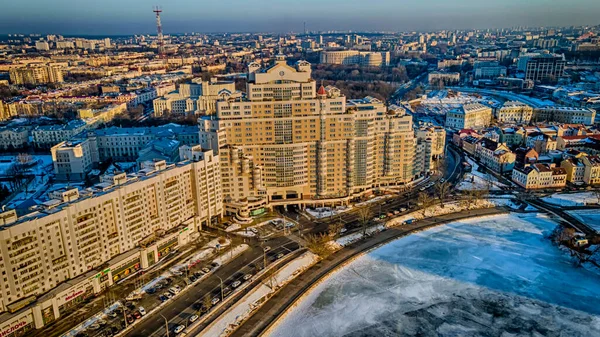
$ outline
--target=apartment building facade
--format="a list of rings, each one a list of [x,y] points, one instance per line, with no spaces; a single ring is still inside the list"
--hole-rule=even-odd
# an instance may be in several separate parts
[[[14,211],[0,212],[0,268],[3,279],[0,295],[0,311],[10,311],[1,315],[0,330],[15,329],[39,328],[59,317],[73,302],[100,292],[130,274],[154,265],[172,249],[192,241],[201,227],[222,214],[223,205],[221,192],[219,158],[209,150],[194,148],[189,151],[191,160],[168,166],[164,161],[147,162],[137,174],[119,173],[102,177],[101,183],[84,190],[62,188],[50,193],[50,198],[31,213],[18,217]]]
[[[28,84],[35,85],[53,83],[61,83],[64,81],[62,71],[60,66],[52,65],[27,65],[29,66],[18,68],[11,68],[9,71],[9,75],[11,83],[17,85],[21,85]]]
[[[506,101],[501,108],[496,111],[496,117],[499,123],[504,123],[525,124],[529,124],[532,118],[533,114],[533,108],[528,105],[518,101]]]
[[[477,103],[472,103],[470,104],[465,104],[459,108],[450,110],[446,114],[446,121],[445,125],[447,128],[451,128],[459,130],[464,129],[481,129],[490,125],[492,116],[492,110],[490,107]]]
[[[536,122],[540,122],[544,121],[562,123],[591,125],[595,123],[596,112],[594,109],[573,107],[562,107],[548,106],[534,109],[532,120]]]
[[[512,180],[520,186],[526,189],[559,188],[566,186],[567,177],[567,173],[565,169],[561,167],[556,167],[552,165],[539,163],[528,166],[515,168],[512,173]]]

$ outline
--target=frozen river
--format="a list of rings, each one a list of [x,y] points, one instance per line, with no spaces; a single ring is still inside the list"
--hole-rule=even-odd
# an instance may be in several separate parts
[[[505,337],[528,336],[600,336],[600,273],[573,266],[570,257],[551,244],[545,237],[557,225],[545,217],[534,214],[521,215],[511,214],[458,222],[402,238],[361,257],[334,274],[318,286],[281,321],[269,337],[322,336],[334,337],[437,336],[496,336]]]

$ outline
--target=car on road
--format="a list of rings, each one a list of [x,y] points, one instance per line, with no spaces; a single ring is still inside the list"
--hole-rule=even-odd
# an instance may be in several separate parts
[[[169,299],[164,295],[160,295],[159,298],[160,301],[163,302]]]
[[[202,267],[204,268],[201,268],[201,271],[205,273],[205,274],[210,273],[210,269],[206,267]]]
[[[265,246],[263,250],[265,251],[263,252],[266,252],[270,251],[271,247],[269,246]]]
[[[142,316],[146,315],[146,313],[145,308],[140,306],[138,309],[140,313]]]
[[[284,254],[282,253],[280,253],[275,256],[277,257],[275,258],[280,259],[284,257]]]
[[[344,233],[348,231],[347,230],[345,227],[342,227],[340,231],[340,233]]]
[[[237,280],[235,281],[230,285],[234,288],[237,288],[241,283],[241,281]]]
[[[223,296],[225,297],[231,294],[232,293],[232,289],[228,287],[225,287],[223,290]]]
[[[174,296],[169,292],[166,292],[162,295],[168,299],[170,299]]]
[[[215,305],[220,302],[220,298],[218,297],[216,297],[212,299],[211,302],[212,305]]]
[[[243,279],[246,281],[252,278],[254,276],[251,274],[247,274],[243,276]]]
[[[404,212],[408,209],[405,208],[400,208],[400,212]]]
[[[214,263],[211,263],[211,267],[212,269],[216,269],[216,268],[220,267],[220,264],[216,262],[212,262]]]
[[[189,318],[189,322],[192,323],[196,321],[199,317],[200,316],[193,314],[195,315],[193,315]]]
[[[183,325],[178,325],[178,326],[174,328],[173,332],[176,334],[180,333],[181,332],[185,329],[185,326]]]

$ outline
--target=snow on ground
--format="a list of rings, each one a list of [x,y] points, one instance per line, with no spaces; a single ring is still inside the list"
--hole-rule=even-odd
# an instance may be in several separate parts
[[[341,213],[346,212],[352,209],[352,206],[340,206],[333,209],[330,207],[321,207],[314,209],[310,208],[306,208],[306,212],[312,216],[318,219],[333,216]]]
[[[230,244],[230,240],[220,237],[212,240],[211,241],[204,245],[204,247],[211,248],[222,248],[227,246]],[[220,241],[224,240],[223,243],[218,242]]]
[[[317,262],[318,258],[315,254],[308,252],[293,260],[274,274],[273,278],[273,290],[268,283],[263,283],[252,291],[237,303],[208,327],[198,336],[226,336],[233,326],[244,320],[252,311],[259,307],[262,302],[264,297],[270,295],[273,291],[287,283],[297,275]]]
[[[286,315],[272,331],[270,337],[289,337],[292,330],[295,337],[314,336],[348,337],[371,336],[560,336],[579,337],[600,336],[600,272],[575,267],[570,257],[544,237],[558,225],[545,216],[533,214],[508,214],[457,222],[401,238],[353,261],[320,284]]]
[[[576,218],[583,223],[586,224],[595,230],[600,233],[600,209],[587,209],[583,210],[566,211],[568,213]]]
[[[500,182],[492,175],[478,171],[479,165],[472,158],[467,157],[467,161],[472,167],[471,172],[465,174],[463,179],[457,186],[457,190],[479,190],[484,189],[495,190],[499,190],[503,187],[506,187],[506,185]]]
[[[541,199],[546,202],[554,205],[567,206],[583,206],[587,204],[598,204],[598,197],[595,196],[593,192],[581,192],[579,193],[563,194],[557,193],[547,197]]]
[[[231,260],[239,255],[249,248],[250,247],[246,244],[241,244],[243,245],[236,246],[226,253],[214,259],[213,262],[215,262],[219,264],[220,265],[227,263]]]

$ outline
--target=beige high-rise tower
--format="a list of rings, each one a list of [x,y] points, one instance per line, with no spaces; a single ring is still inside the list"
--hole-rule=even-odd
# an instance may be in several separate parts
[[[225,201],[235,203],[250,198],[274,205],[284,203],[307,203],[311,200],[326,200],[353,197],[382,185],[397,185],[407,183],[413,179],[414,133],[412,127],[412,118],[404,114],[403,108],[388,109],[380,100],[369,97],[359,100],[347,101],[337,88],[319,86],[311,76],[311,65],[305,61],[298,61],[294,67],[287,65],[283,56],[278,56],[273,65],[265,69],[255,63],[249,64],[249,69],[246,99],[230,97],[225,93],[217,104],[217,113],[214,118],[208,117],[201,125],[201,129],[217,138],[222,167],[222,184]]]

